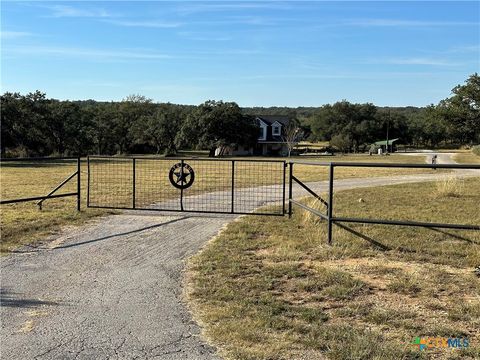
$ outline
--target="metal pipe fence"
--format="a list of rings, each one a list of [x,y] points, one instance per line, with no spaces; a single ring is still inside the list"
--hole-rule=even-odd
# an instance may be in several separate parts
[[[0,159],[0,165],[2,168],[4,163],[10,164],[13,163],[27,164],[25,163],[46,164],[53,161],[58,162],[63,162],[76,161],[76,171],[63,180],[46,195],[38,195],[34,196],[10,199],[0,199],[0,205],[19,203],[25,202],[36,201],[39,208],[41,210],[44,201],[49,199],[71,197],[76,197],[76,207],[79,212],[81,208],[81,157],[37,157],[35,158],[6,158]],[[76,191],[60,194],[54,194],[61,189],[74,178],[76,178]]]
[[[469,230],[480,230],[480,224],[458,224],[403,220],[358,218],[335,215],[334,210],[334,197],[335,169],[348,167],[371,168],[446,169],[480,170],[480,164],[415,164],[393,163],[335,162],[289,161],[262,159],[228,159],[88,156],[86,160],[87,166],[86,206],[92,208],[133,209],[138,210],[181,211],[204,213],[272,215],[281,216],[285,214],[292,215],[294,205],[312,213],[327,221],[327,240],[330,245],[333,240],[333,225],[343,223],[373,224]],[[48,161],[67,162],[76,161],[76,170],[45,195],[37,195],[26,197],[0,200],[0,205],[32,201],[36,201],[40,209],[45,200],[68,197],[76,197],[77,210],[81,209],[81,159],[77,157],[63,157],[47,158],[22,158],[0,159],[0,165],[18,162],[20,167],[29,162],[46,165]],[[328,169],[328,194],[325,200],[306,184],[295,173],[296,165],[318,166]],[[325,207],[325,213],[293,199],[293,184],[300,187],[317,200]],[[76,178],[76,191],[59,194],[59,190],[64,188],[66,184],[72,183]],[[279,207],[264,207],[270,204],[283,204]],[[287,166],[289,170],[287,187]]]
[[[455,229],[460,230],[480,230],[480,224],[458,224],[446,223],[424,222],[404,220],[396,220],[374,219],[335,216],[334,211],[334,180],[335,168],[348,167],[377,168],[406,168],[429,169],[455,169],[480,170],[480,164],[416,164],[394,163],[373,163],[351,162],[334,162],[328,163],[322,162],[300,161],[290,161],[289,194],[288,198],[289,208],[288,213],[291,218],[292,212],[292,205],[300,207],[314,214],[327,221],[327,240],[328,244],[332,244],[333,240],[333,225],[346,222],[349,223],[372,224],[436,228]],[[297,178],[294,174],[295,164],[313,166],[328,167],[328,200],[324,200],[307,185]],[[324,204],[327,210],[325,214],[298,201],[293,199],[293,183],[297,184],[304,189],[311,195]]]

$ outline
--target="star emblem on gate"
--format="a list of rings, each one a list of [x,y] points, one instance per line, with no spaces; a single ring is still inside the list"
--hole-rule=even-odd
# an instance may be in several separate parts
[[[186,179],[189,175],[190,177],[190,173],[186,173],[182,171],[177,171],[179,172],[174,172],[174,174],[177,178],[177,180],[175,181],[178,185],[178,183],[182,184],[186,183]]]
[[[180,162],[172,166],[169,173],[169,180],[173,186],[179,189],[185,189],[189,187],[193,184],[195,175],[193,168],[189,165],[183,162]]]

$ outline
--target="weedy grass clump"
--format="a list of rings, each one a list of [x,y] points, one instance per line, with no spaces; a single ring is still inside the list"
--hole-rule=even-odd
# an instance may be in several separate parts
[[[458,176],[452,175],[446,175],[440,180],[435,183],[435,195],[440,198],[443,197],[459,197],[462,195],[464,188],[464,180],[459,178]]]

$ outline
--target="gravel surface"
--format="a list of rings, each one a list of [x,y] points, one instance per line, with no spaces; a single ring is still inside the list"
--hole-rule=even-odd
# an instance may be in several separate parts
[[[184,261],[196,252],[226,224],[234,219],[235,215],[206,216],[183,214],[173,216],[166,213],[131,211],[95,220],[79,228],[67,229],[42,246],[35,248],[24,248],[1,259],[1,359],[216,359],[215,350],[202,342],[199,336],[199,328],[192,320],[182,301],[182,285]],[[421,174],[406,176],[339,180],[335,182],[335,190],[434,180],[437,174]],[[324,192],[327,188],[326,181],[310,184],[315,191]],[[307,195],[305,191],[295,186],[294,197]],[[439,155],[439,162],[450,162],[449,155]],[[471,172],[457,172],[461,176],[479,175]],[[264,203],[250,203],[250,211]]]

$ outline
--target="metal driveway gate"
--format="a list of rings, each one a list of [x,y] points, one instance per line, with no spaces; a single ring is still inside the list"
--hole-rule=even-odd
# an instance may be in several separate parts
[[[212,213],[251,214],[254,209],[267,204],[284,204],[280,207],[264,207],[257,210],[254,214],[269,215],[285,215],[285,180],[286,162],[277,160],[258,160],[190,159],[138,157],[117,157],[91,156],[87,158],[88,169],[87,207],[96,208],[128,209]]]

